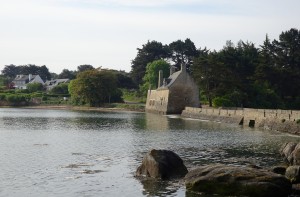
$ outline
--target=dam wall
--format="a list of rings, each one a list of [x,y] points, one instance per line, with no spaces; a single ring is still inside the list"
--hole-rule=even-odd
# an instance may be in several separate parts
[[[291,133],[300,135],[300,111],[298,110],[264,109],[238,108],[200,108],[186,107],[182,114],[183,117],[193,118],[207,120],[237,124],[249,127],[254,127]]]

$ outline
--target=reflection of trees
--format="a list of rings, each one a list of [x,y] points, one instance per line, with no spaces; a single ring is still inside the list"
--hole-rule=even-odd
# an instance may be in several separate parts
[[[45,118],[31,117],[3,117],[2,119],[3,125],[5,125],[9,127],[10,128],[24,130],[22,129],[39,130],[37,129],[47,130],[49,127],[49,118]]]
[[[150,178],[143,178],[139,181],[142,183],[144,189],[143,194],[149,196],[168,196],[177,192],[177,191],[181,186],[178,185],[178,181],[166,181]]]

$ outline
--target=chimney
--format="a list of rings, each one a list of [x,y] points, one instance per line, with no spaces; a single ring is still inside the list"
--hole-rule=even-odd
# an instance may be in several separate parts
[[[29,82],[30,82],[32,78],[32,74],[29,74]]]
[[[162,86],[163,84],[163,71],[161,70],[159,70],[159,77],[158,84],[158,88]]]

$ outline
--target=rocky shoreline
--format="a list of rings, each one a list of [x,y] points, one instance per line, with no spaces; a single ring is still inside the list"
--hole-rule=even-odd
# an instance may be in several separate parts
[[[249,166],[239,166],[220,164],[213,164],[202,166],[197,166],[190,170],[186,168],[182,159],[174,152],[167,150],[151,150],[145,155],[141,165],[137,168],[136,177],[142,177],[152,179],[159,179],[167,181],[176,180],[184,182],[187,192],[191,192],[197,194],[204,194],[220,196],[238,196],[261,197],[293,197],[300,196],[300,143],[289,142],[282,145],[281,149],[279,151],[287,165],[285,166],[276,166],[271,169],[264,169],[258,166],[253,165]]]

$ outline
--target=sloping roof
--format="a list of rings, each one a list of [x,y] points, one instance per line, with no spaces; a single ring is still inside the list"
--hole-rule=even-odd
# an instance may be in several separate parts
[[[28,80],[29,82],[29,75],[17,75],[15,79],[12,81],[24,81]],[[31,81],[34,80],[37,75],[32,75],[31,77]]]
[[[52,80],[47,81],[46,80],[45,85],[49,86],[54,85],[58,85],[60,83],[65,83],[71,81],[68,79],[54,79]]]
[[[162,89],[169,88],[176,80],[181,73],[181,69],[180,71],[175,72],[166,79],[165,80],[166,84],[162,84],[164,85],[162,86],[157,89]]]

